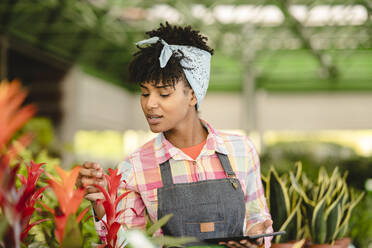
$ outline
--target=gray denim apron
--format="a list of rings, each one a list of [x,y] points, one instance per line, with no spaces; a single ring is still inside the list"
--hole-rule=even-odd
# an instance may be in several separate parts
[[[244,195],[241,186],[232,169],[227,155],[217,153],[221,164],[226,174],[226,178],[213,180],[207,180],[191,183],[182,183],[174,184],[172,178],[171,170],[169,160],[160,165],[163,187],[158,189],[158,219],[172,212],[173,216],[162,229],[165,235],[176,236],[192,236],[201,240],[209,238],[213,238],[239,236],[243,236],[243,227],[245,215],[245,206]]]

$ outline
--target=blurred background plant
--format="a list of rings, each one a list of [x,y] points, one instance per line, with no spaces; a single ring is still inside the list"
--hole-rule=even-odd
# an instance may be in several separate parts
[[[372,214],[370,210],[371,196],[372,189],[371,184],[372,172],[370,168],[372,167],[372,157],[359,155],[351,148],[333,143],[311,142],[279,142],[265,148],[264,152],[261,156],[261,167],[263,174],[268,173],[270,166],[274,166],[280,175],[288,173],[290,171],[296,171],[295,163],[301,160],[303,172],[308,176],[309,181],[317,182],[320,168],[322,168],[330,173],[338,166],[339,173],[348,173],[346,180],[347,184],[350,189],[354,189],[358,192],[366,192],[365,196],[355,208],[350,216],[349,227],[345,235],[352,238],[352,243],[357,247],[367,248],[372,246],[372,231],[371,227],[372,219]]]

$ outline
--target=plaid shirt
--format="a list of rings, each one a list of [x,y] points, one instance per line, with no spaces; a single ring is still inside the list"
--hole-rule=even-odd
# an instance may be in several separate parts
[[[198,157],[194,160],[167,141],[162,133],[131,154],[126,160],[119,164],[119,170],[122,175],[122,179],[126,181],[121,188],[120,194],[129,190],[131,193],[119,204],[118,208],[128,210],[121,217],[121,223],[125,224],[125,228],[137,228],[144,229],[146,224],[146,214],[154,223],[157,219],[158,201],[157,193],[157,189],[163,187],[162,182],[159,164],[169,160],[174,183],[188,183],[225,178],[226,174],[221,165],[215,151],[228,155],[232,168],[240,182],[244,193],[246,209],[244,231],[245,234],[255,224],[271,218],[268,211],[261,180],[259,157],[251,141],[246,136],[228,134],[216,131],[207,122],[202,121],[203,125],[208,129],[208,135],[206,143]],[[96,222],[96,229],[102,240],[105,233],[102,222]],[[137,215],[129,209],[134,208]]]

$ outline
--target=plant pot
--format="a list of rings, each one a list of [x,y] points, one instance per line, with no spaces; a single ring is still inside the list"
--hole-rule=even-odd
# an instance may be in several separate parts
[[[344,247],[338,244],[334,243],[335,244],[311,244],[305,247],[310,248],[342,248]]]
[[[300,242],[295,240],[293,241],[289,241],[285,243],[273,243],[271,244],[271,248],[292,248],[295,243]]]
[[[306,246],[308,248],[347,248],[349,245],[351,241],[352,240],[348,237],[344,238],[342,238],[335,241],[333,245],[331,244],[311,244],[311,243]]]
[[[343,248],[347,248],[351,242],[351,238],[349,237],[346,237],[339,239],[335,241],[335,244],[339,245]]]

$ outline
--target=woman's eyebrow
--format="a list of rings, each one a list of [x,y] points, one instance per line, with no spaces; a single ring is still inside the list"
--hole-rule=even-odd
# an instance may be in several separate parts
[[[161,85],[157,86],[154,87],[158,88],[167,88],[172,86],[169,85]]]
[[[149,89],[147,87],[142,84],[140,84],[140,87],[145,89]]]

